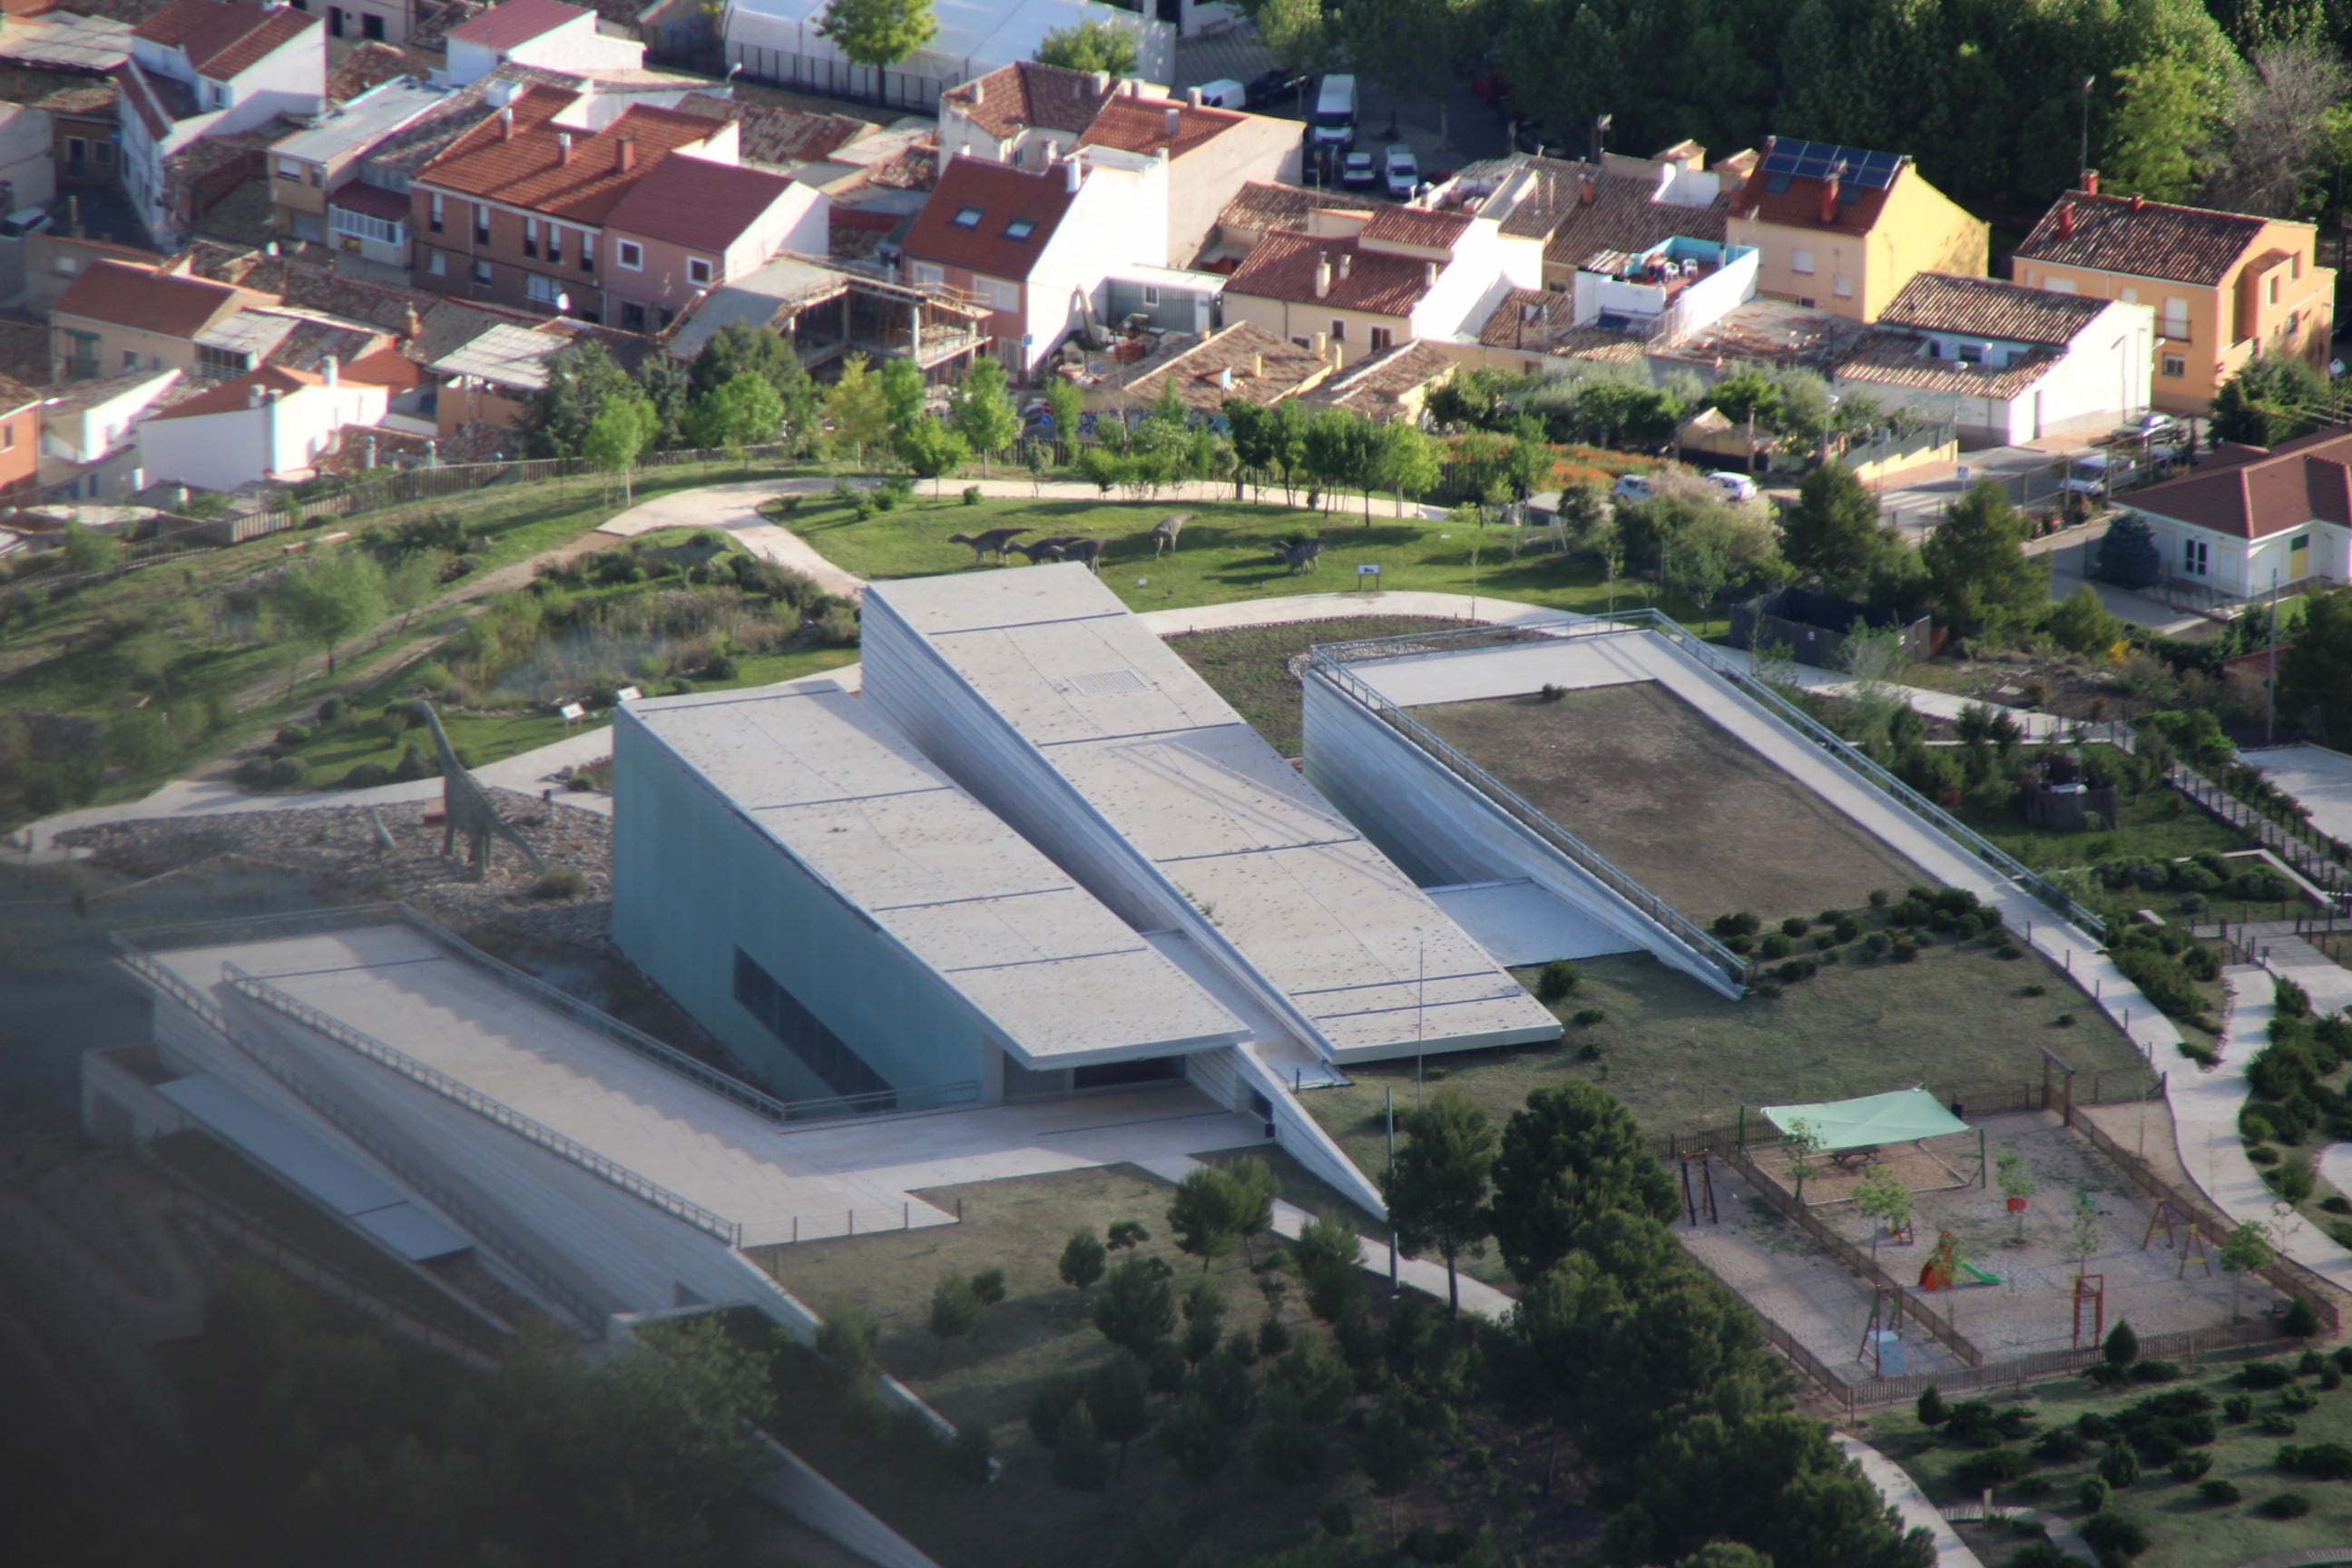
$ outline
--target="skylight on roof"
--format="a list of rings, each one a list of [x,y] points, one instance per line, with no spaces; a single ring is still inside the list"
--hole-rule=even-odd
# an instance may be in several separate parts
[[[1035,224],[1033,219],[1024,217],[1013,220],[1006,226],[1003,236],[1006,239],[1018,242],[1027,239],[1034,231]]]
[[[983,216],[983,210],[976,205],[966,205],[959,210],[952,219],[953,226],[968,229],[977,229]]]

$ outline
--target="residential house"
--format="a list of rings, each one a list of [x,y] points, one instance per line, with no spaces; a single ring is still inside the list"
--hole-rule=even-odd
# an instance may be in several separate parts
[[[1167,254],[1129,259],[1187,267],[1209,242],[1223,209],[1250,184],[1297,181],[1304,154],[1296,121],[1202,106],[1197,89],[1181,101],[1145,90],[1144,83],[1021,60],[953,89],[941,96],[938,144],[946,152],[1039,169],[1073,147],[1108,149],[1169,160]]]
[[[943,285],[919,287],[782,255],[719,285],[693,308],[668,340],[668,353],[690,363],[716,333],[732,322],[774,331],[793,342],[803,366],[814,371],[854,353],[873,360],[908,357],[930,378],[950,377],[992,341],[980,330],[991,313],[982,306],[949,293]]]
[[[597,30],[597,12],[555,0],[506,0],[450,29],[446,36],[448,82],[465,87],[486,76],[504,61],[565,72],[625,71],[643,68],[645,47],[641,42],[606,36]]]
[[[55,301],[91,266],[101,261],[116,261],[142,269],[153,269],[161,260],[154,253],[136,247],[79,237],[55,226],[24,236],[24,294],[18,307],[27,317],[45,318]]]
[[[0,102],[0,169],[7,172],[0,181],[0,199],[8,203],[5,212],[26,207],[47,207],[57,195],[56,121],[47,110],[15,102]]]
[[[1382,353],[1370,355],[1307,392],[1303,401],[1311,407],[1337,407],[1353,412],[1374,423],[1402,422],[1419,425],[1430,394],[1448,383],[1457,372],[1460,361],[1448,349],[1430,341],[1397,344]]]
[[[11,15],[0,37],[0,99],[46,112],[51,119],[55,137],[54,176],[59,186],[85,188],[112,185],[118,178],[116,142],[120,91],[113,73],[130,58],[131,26],[110,17],[79,16],[59,11],[34,17]],[[10,207],[27,205],[20,199],[11,199]]]
[[[397,216],[375,216],[347,204],[331,210],[331,198],[357,179],[360,161],[389,135],[445,104],[452,89],[405,77],[374,88],[349,102],[328,110],[310,126],[273,143],[268,155],[274,228],[297,238],[315,242],[327,241],[331,227],[336,250],[360,254],[366,241],[396,252],[405,265],[405,202],[386,191],[385,214],[397,203]]]
[[[688,153],[719,163],[734,163],[738,132],[732,122],[635,105],[598,131],[573,118],[584,96],[532,87],[458,140],[412,177],[410,228],[415,237],[414,279],[417,287],[517,308],[604,321],[614,319],[605,220],[633,187],[674,155]]]
[[[135,426],[141,466],[150,482],[174,482],[213,490],[233,490],[257,480],[301,476],[340,442],[345,426],[375,426],[387,414],[391,390],[383,384],[345,376],[331,360],[317,374],[268,366],[186,399]]]
[[[2279,591],[2342,584],[2352,573],[2352,432],[2340,428],[2286,442],[2274,449],[2223,443],[2182,477],[2129,491],[2118,505],[2147,521],[2158,544],[2163,579],[2170,587],[2200,589],[2222,600],[2248,599]]]
[[[131,58],[119,68],[121,156],[124,186],[152,240],[166,249],[176,245],[191,215],[188,194],[173,187],[166,160],[202,140],[257,129],[280,115],[310,117],[323,107],[326,78],[326,31],[315,16],[256,0],[173,0],[132,30]]]
[[[822,257],[828,243],[828,201],[822,193],[786,176],[682,155],[665,159],[659,172],[631,185],[605,217],[607,252],[604,282],[611,321],[626,331],[667,331],[676,317],[708,290],[753,271],[782,250]]]
[[[41,408],[38,473],[39,489],[44,500],[118,501],[144,485],[138,468],[136,423],[178,389],[184,379],[179,370],[143,370],[66,384],[53,389]]]
[[[1543,288],[1568,291],[1591,258],[1644,254],[1671,240],[1725,242],[1733,195],[1745,184],[1758,156],[1746,151],[1707,167],[1704,147],[1685,142],[1645,159],[1611,153],[1596,163],[1520,155],[1469,165],[1431,196],[1431,205],[1467,210],[1495,220],[1507,237],[1534,240],[1544,248]]]
[[[1166,162],[1099,150],[1066,155],[1046,169],[1030,170],[972,157],[951,157],[901,244],[907,281],[919,289],[942,288],[988,310],[983,329],[1013,377],[1027,381],[1073,331],[1099,333],[1106,279],[1136,256],[1161,254],[1168,211]]]
[[[878,128],[869,121],[845,115],[750,103],[706,90],[685,95],[675,107],[739,123],[740,161],[744,166],[796,176],[824,163],[841,149],[877,133]]]
[[[1475,341],[1480,327],[1512,289],[1534,289],[1541,278],[1542,251],[1532,237],[1503,235],[1496,219],[1465,212],[1381,204],[1370,216],[1327,210],[1311,214],[1306,229],[1266,233],[1233,274],[1223,297],[1226,321],[1249,321],[1282,337],[1328,353],[1343,366],[1419,338]]]
[[[84,271],[50,307],[52,350],[58,379],[80,380],[139,370],[176,370],[186,375],[218,374],[234,368],[205,346],[203,340],[251,304],[267,302],[268,298],[235,287],[113,261],[100,261]]]
[[[2151,307],[1978,278],[1921,272],[1881,310],[1875,326],[1834,367],[1834,385],[1864,387],[1885,406],[1906,406],[1931,421],[1953,423],[1962,441],[2011,446],[2051,436],[2105,429],[2148,408],[2153,314]]]
[[[322,15],[328,35],[335,39],[394,46],[407,45],[420,20],[417,0],[286,0],[296,9]]]
[[[764,79],[791,81],[807,93],[881,102],[918,112],[933,112],[946,90],[1005,66],[1034,58],[1046,34],[1091,20],[1121,27],[1136,36],[1139,76],[1152,81],[1173,80],[1175,29],[1166,19],[1087,0],[1002,0],[940,5],[932,13],[939,30],[920,47],[886,70],[856,64],[817,30],[830,0],[737,0],[724,8],[721,25],[726,60]]]
[[[467,425],[485,425],[506,430],[519,430],[528,417],[533,398],[549,384],[549,360],[574,341],[569,332],[499,323],[426,366],[438,382],[436,416],[437,437],[444,441],[456,440]]]
[[[1169,335],[1156,353],[1132,364],[1118,367],[1087,389],[1087,408],[1136,416],[1153,407],[1170,386],[1190,409],[1213,422],[1222,422],[1223,402],[1236,396],[1263,406],[1297,396],[1328,381],[1336,373],[1329,358],[1244,321],[1216,331]]]
[[[20,501],[29,498],[37,483],[41,406],[45,394],[5,376],[0,376],[0,497]]]
[[[1309,214],[1325,209],[1355,210],[1368,219],[1372,203],[1338,191],[1319,192],[1293,185],[1255,181],[1244,183],[1219,212],[1210,240],[1192,264],[1202,269],[1230,273],[1268,232],[1306,229]]]
[[[1790,138],[1769,138],[1753,172],[1731,201],[1724,237],[1760,252],[1758,294],[1869,324],[1914,277],[1924,271],[1979,277],[1987,275],[1990,226],[1955,204],[1919,174],[1909,156]]]
[[[2317,228],[2311,223],[2226,213],[2100,194],[2095,172],[2047,211],[2013,254],[2011,275],[2020,284],[2150,306],[2157,313],[2154,406],[2176,414],[2201,414],[2225,381],[2258,353],[2299,354],[2322,364],[2329,353],[2336,270],[2317,265]]]

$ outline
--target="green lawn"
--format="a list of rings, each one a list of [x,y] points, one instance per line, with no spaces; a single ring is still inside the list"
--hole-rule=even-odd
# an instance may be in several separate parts
[[[1369,526],[1359,509],[1322,517],[1281,506],[1166,499],[1149,502],[989,500],[973,506],[924,497],[860,522],[852,509],[828,497],[812,498],[779,520],[835,565],[869,579],[916,576],[974,569],[970,550],[949,542],[949,535],[1027,522],[1038,535],[1068,534],[1113,540],[1099,574],[1129,607],[1145,610],[1354,589],[1359,564],[1378,564],[1382,589],[1491,595],[1569,610],[1599,612],[1610,607],[1611,595],[1594,565],[1580,558],[1570,563],[1544,546],[1528,548],[1513,562],[1507,530],[1394,517],[1391,504],[1376,500]],[[1293,574],[1274,550],[1274,542],[1314,534],[1328,541],[1320,568]],[[1148,534],[1159,519],[1178,512],[1192,513],[1175,552],[1154,561]],[[1702,618],[1686,601],[1671,596],[1660,603],[1669,613],[1696,627]],[[1643,602],[1644,584],[1620,581],[1614,600],[1620,609]]]
[[[1369,616],[1182,634],[1167,639],[1168,645],[1234,709],[1248,724],[1286,757],[1301,752],[1301,685],[1290,671],[1289,661],[1316,644],[1404,635],[1461,624],[1422,617]]]
[[[2025,1403],[2037,1419],[2034,1436],[2007,1446],[2030,1453],[2038,1436],[2094,1413],[2109,1415],[2140,1397],[2182,1389],[2203,1389],[2217,1403],[2233,1394],[2251,1394],[2253,1420],[2245,1424],[2221,1419],[2209,1478],[2231,1481],[2243,1496],[2238,1504],[2215,1504],[2200,1498],[2197,1482],[2174,1479],[2166,1467],[2144,1463],[2141,1479],[2110,1500],[2109,1510],[2143,1527],[2153,1543],[2137,1568],[2230,1568],[2257,1557],[2307,1549],[2344,1547],[2343,1556],[2312,1561],[2352,1562],[2352,1492],[2342,1480],[2321,1480],[2280,1470],[2275,1461],[2282,1444],[2352,1443],[2352,1390],[2321,1391],[2317,1377],[2303,1376],[2294,1382],[2316,1394],[2317,1405],[2307,1412],[2286,1413],[2281,1389],[2246,1391],[2231,1365],[2207,1365],[2182,1380],[2106,1393],[2076,1379],[2037,1384]],[[1906,1406],[1871,1416],[1864,1437],[1901,1463],[1938,1504],[1974,1500],[1953,1473],[1976,1449],[1932,1437]],[[2105,1444],[2093,1441],[2085,1457],[2067,1462],[2036,1460],[2033,1474],[2052,1483],[2045,1495],[2029,1495],[2032,1482],[1995,1488],[1995,1502],[2053,1511],[2078,1527],[2087,1516],[2077,1495]],[[1965,1526],[1962,1535],[1990,1568],[2000,1568],[2028,1538]],[[2311,1506],[2306,1516],[2287,1521],[2264,1517],[2257,1505],[2281,1492],[2299,1493]],[[2264,1434],[2258,1424],[2271,1415],[2293,1421],[2293,1435]],[[2294,1363],[2292,1349],[2281,1358]]]

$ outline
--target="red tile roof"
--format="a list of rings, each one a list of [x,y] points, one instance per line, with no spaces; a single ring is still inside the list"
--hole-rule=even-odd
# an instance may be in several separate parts
[[[265,366],[190,398],[152,417],[160,421],[236,411],[247,407],[249,388],[257,387],[283,395],[323,384],[323,376],[277,366]]]
[[[1197,108],[1166,99],[1118,96],[1108,101],[1079,138],[1084,144],[1106,146],[1149,156],[1164,149],[1171,159],[1181,157],[1210,142],[1244,119],[1242,114],[1219,109]],[[1175,118],[1175,133],[1170,134],[1170,117]]]
[[[1475,220],[1469,215],[1381,204],[1376,209],[1360,237],[1367,241],[1450,252],[1459,237]]]
[[[1243,261],[1227,283],[1226,292],[1396,317],[1407,317],[1427,289],[1427,260],[1391,254],[1360,250],[1354,237],[1322,237],[1293,232],[1268,233]],[[1327,295],[1318,298],[1315,287],[1318,263],[1327,260],[1332,269]]]
[[[1090,126],[1114,89],[1108,81],[1098,86],[1095,75],[1024,59],[992,71],[940,95],[943,106],[958,109],[982,130],[1003,141],[1026,128],[1077,134]]]
[[[740,129],[740,155],[746,163],[790,166],[822,159],[836,150],[872,132],[872,124],[845,115],[791,110],[748,103],[707,93],[690,93],[679,100],[677,110],[736,123]]]
[[[424,373],[421,367],[403,355],[396,348],[387,346],[353,361],[341,369],[341,379],[362,384],[383,385],[395,392],[412,390],[422,384]]]
[[[1861,235],[1872,232],[1897,182],[1913,176],[1911,161],[1906,155],[1884,188],[1870,188],[1842,180],[1832,223],[1822,222],[1822,206],[1828,182],[1820,178],[1789,177],[1779,192],[1770,188],[1777,176],[1760,161],[1729,206],[1734,214],[1768,224],[1833,233]]]
[[[114,262],[99,262],[73,282],[51,306],[52,315],[68,315],[177,338],[193,338],[237,299],[237,290],[230,287]]]
[[[416,174],[415,183],[463,195],[480,196],[583,225],[601,225],[616,204],[665,154],[705,141],[719,128],[709,118],[634,105],[601,132],[563,131],[550,121],[576,100],[574,94],[534,87],[513,102],[513,133],[506,137],[499,116],[485,121]],[[630,168],[619,166],[625,142],[634,146]],[[562,151],[565,135],[572,144],[568,161]]]
[[[590,12],[557,0],[502,0],[504,2],[449,30],[445,37],[449,40],[468,42],[499,52],[541,36]]]
[[[133,37],[184,50],[196,72],[216,79],[230,79],[309,29],[324,26],[319,16],[288,7],[270,8],[257,3],[224,4],[217,0],[176,0],[133,28]]]
[[[790,177],[674,154],[630,188],[604,219],[607,226],[701,250],[720,251],[732,243],[793,185]]]
[[[1879,326],[2056,346],[2064,345],[2110,306],[2105,299],[2025,287],[2007,281],[1925,271],[1912,278],[1881,313]]]
[[[330,70],[327,82],[327,97],[338,103],[345,102],[382,84],[415,73],[416,68],[400,49],[384,42],[362,42]]]
[[[2056,201],[2015,251],[2015,258],[2205,286],[2217,285],[2262,234],[2269,219],[2116,196],[2072,192]]]
[[[2233,445],[2221,446],[2189,475],[2131,492],[2126,504],[2132,509],[2250,542],[2318,521],[2352,526],[2352,430],[2338,429],[2290,441],[2273,450]]]
[[[969,157],[957,157],[947,163],[929,198],[916,217],[900,247],[907,257],[1003,278],[1026,279],[1074,200],[1062,166],[1036,173]],[[1033,226],[1024,238],[1010,238],[1007,228],[1023,220]],[[967,208],[977,212],[976,221],[967,226],[954,222]]]
[[[1300,187],[1255,181],[1245,183],[1221,212],[1217,220],[1219,227],[1262,233],[1273,229],[1294,226],[1318,207],[1330,204],[1318,199],[1317,193]]]

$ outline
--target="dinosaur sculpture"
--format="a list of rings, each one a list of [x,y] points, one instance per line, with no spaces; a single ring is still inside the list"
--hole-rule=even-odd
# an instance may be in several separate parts
[[[485,876],[490,864],[492,838],[503,838],[520,850],[536,870],[543,873],[547,868],[534,849],[514,828],[503,821],[486,791],[459,761],[431,703],[421,700],[415,706],[422,710],[440,762],[444,784],[444,856],[452,852],[457,833],[464,832],[468,839],[467,863]]]
[[[1160,558],[1163,551],[1171,552],[1175,549],[1182,528],[1195,514],[1171,514],[1163,519],[1151,530],[1150,536],[1154,545],[1154,560]]]
[[[1010,541],[1030,530],[1020,527],[991,529],[974,536],[960,532],[950,535],[948,542],[963,544],[972,549],[975,556],[975,566],[982,564],[989,554],[993,553],[1002,564],[1004,551]]]
[[[1293,575],[1303,570],[1319,570],[1319,558],[1325,546],[1325,541],[1319,537],[1292,542],[1288,541],[1277,542],[1276,548],[1286,560]]]
[[[1041,560],[1060,560],[1059,551],[1077,542],[1079,536],[1049,536],[1027,543],[1011,542],[1005,547],[1009,552],[1021,553],[1034,565]]]
[[[1091,573],[1097,570],[1099,561],[1111,542],[1106,539],[1076,539],[1056,548],[1055,559],[1083,563]]]

